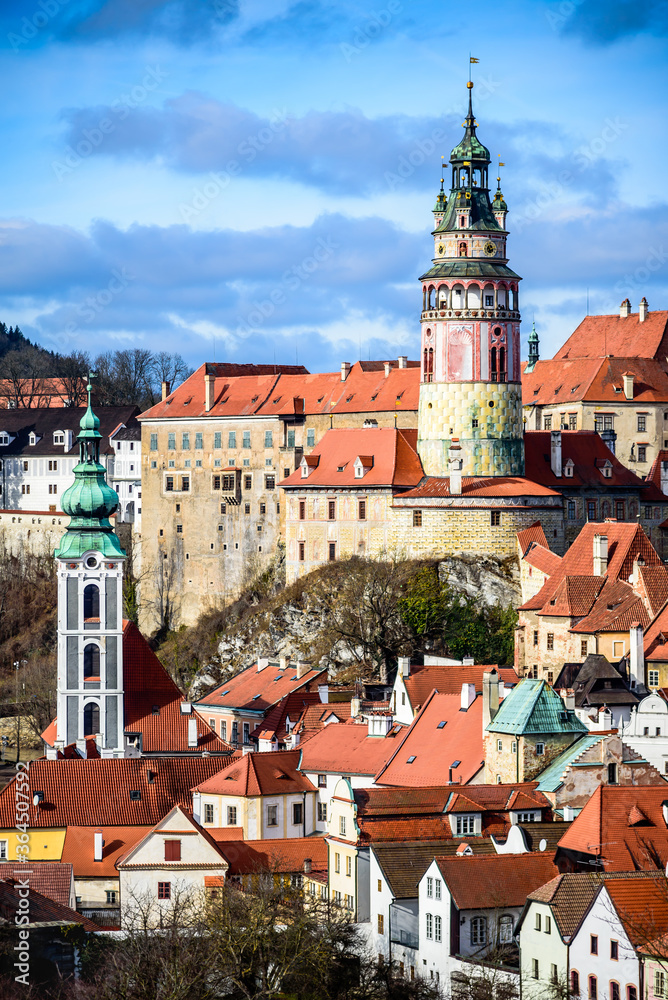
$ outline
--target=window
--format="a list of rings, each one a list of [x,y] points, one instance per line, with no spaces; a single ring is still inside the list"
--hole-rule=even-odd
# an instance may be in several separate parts
[[[352,858],[349,854],[346,858],[346,876],[351,877],[352,875]]]
[[[533,644],[534,646],[538,646],[539,642],[539,635],[538,630],[534,630],[533,633]]]
[[[577,414],[569,414],[568,421],[569,430],[577,430]]]
[[[382,914],[378,914],[377,920],[378,934],[384,935],[384,917]]]
[[[554,633],[547,633],[546,641],[547,649],[550,650],[554,650]]]
[[[481,916],[477,916],[471,919],[470,928],[470,941],[471,945],[482,945],[486,944],[487,936],[487,922],[486,917]]]
[[[589,976],[588,981],[588,992],[589,1000],[597,1000],[597,976]]]
[[[433,918],[432,914],[426,913],[426,935],[427,939],[433,939]]]
[[[181,439],[181,450],[190,450],[190,437],[189,432],[182,432]]]
[[[333,893],[333,900],[335,905],[341,906],[342,900],[342,895],[340,891],[335,890]]]
[[[638,461],[642,463],[646,462],[646,445],[638,445]]]
[[[536,747],[535,749],[536,755],[540,756],[544,755],[545,751],[544,743],[540,742],[536,742]]]
[[[176,527],[176,532],[178,533],[182,533],[183,529],[183,528],[182,524],[177,524]]]
[[[221,737],[225,742],[227,739],[227,721],[221,721],[220,726],[220,733]]]
[[[535,917],[535,928],[537,931],[541,931],[541,927],[542,917],[540,912],[536,912]]]
[[[328,545],[328,555],[329,561],[336,561],[336,543],[331,541]]]
[[[214,806],[210,803],[206,803],[204,806],[204,823],[214,823]]]
[[[575,970],[571,970],[571,994],[575,995],[579,995],[580,991],[579,973]]]
[[[558,974],[557,965],[553,963],[550,968],[550,979],[551,983],[556,984],[558,981]]]
[[[336,520],[336,500],[328,500],[328,520]]]
[[[593,955],[598,955],[598,935],[590,935],[590,953]]]
[[[441,942],[442,938],[442,919],[439,915],[435,915],[434,920],[434,940],[437,942]]]
[[[29,494],[30,492],[30,485],[22,484],[22,494]]]
[[[278,805],[267,805],[267,826],[273,827],[278,826]]]
[[[228,431],[228,448],[232,449],[236,449],[236,431]]]
[[[295,429],[288,429],[286,437],[287,443],[287,448],[295,448]]]
[[[231,740],[234,744],[238,744],[238,722],[233,722],[231,729]]]
[[[250,723],[244,722],[243,725],[243,741],[246,746],[250,743]]]
[[[100,597],[99,588],[94,584],[89,584],[84,588],[83,601],[83,607],[84,619],[99,619],[100,613]]]
[[[456,816],[456,836],[475,834],[475,815],[470,814],[468,815],[465,814]]]
[[[610,958],[613,960],[618,960],[618,941],[614,940],[610,940]]]
[[[586,504],[587,508],[587,517],[589,521],[595,521],[597,516],[597,505],[595,500],[587,500]]]
[[[633,985],[627,985],[627,1000],[637,1000],[637,988]]]
[[[245,475],[244,478],[244,489],[249,491],[252,487],[252,476],[250,475]]]
[[[427,877],[427,897],[433,898],[433,877]]]
[[[511,746],[511,753],[514,754],[517,752],[517,745],[516,741],[512,741]]]
[[[552,415],[545,415],[544,419],[543,424],[545,430],[551,430],[552,426]]]
[[[306,516],[306,502],[303,500],[299,502],[299,520],[305,520]]]
[[[53,461],[49,461],[48,466],[49,471],[57,471],[58,464],[58,460],[51,460]]]
[[[171,883],[167,882],[159,881],[158,884],[158,899],[163,900],[167,900],[171,899]]]
[[[666,997],[666,975],[664,971],[656,969],[654,976],[654,993],[656,997]]]
[[[214,433],[214,449],[220,449],[222,446],[222,434],[219,430]]]
[[[499,944],[512,944],[513,917],[508,915],[503,915],[499,921]]]
[[[366,520],[366,500],[358,500],[358,520]]]
[[[265,475],[265,489],[268,491],[275,489],[275,475]]]
[[[339,853],[335,853],[335,871],[336,873],[340,873],[341,869],[340,859],[340,855]]]
[[[231,806],[227,806],[227,826],[237,826],[237,807]]]
[[[264,448],[273,448],[273,432],[270,430],[266,430],[264,437]]]
[[[497,752],[502,752],[503,748],[503,743],[501,739],[497,739]]]
[[[539,963],[537,959],[532,959],[532,978],[537,980],[539,977]]]
[[[298,558],[301,562],[305,561],[305,541],[299,541],[298,546]]]
[[[648,672],[648,684],[650,688],[659,688],[659,669],[649,669]]]
[[[422,527],[422,509],[417,510],[413,510],[413,527]]]
[[[176,840],[168,839],[164,841],[164,853],[165,861],[181,861],[181,840]]]
[[[612,784],[616,784],[618,780],[617,763],[610,763],[607,768],[608,772],[608,783]]]
[[[310,427],[307,431],[307,447],[311,448],[315,446],[315,429]]]
[[[303,821],[303,804],[298,802],[293,804],[293,825],[302,825]]]
[[[235,474],[227,474],[222,476],[222,490],[226,492],[231,492],[235,490]]]
[[[114,890],[106,890],[106,903],[109,905],[115,905],[117,900],[117,892]]]
[[[588,641],[586,640],[581,640],[581,656],[586,658],[588,650],[587,648],[588,644]]]
[[[500,526],[500,511],[492,511],[490,514],[490,522],[491,526]]]
[[[346,832],[346,820],[345,816],[340,816],[339,821],[339,832],[341,836],[345,836]]]
[[[440,879],[435,879],[435,887],[434,885],[435,893],[435,898],[439,900],[441,899],[441,894],[442,884]]]
[[[244,512],[246,515],[250,515],[251,511],[251,507],[250,503],[245,503],[244,508]]]
[[[8,840],[0,840],[0,860],[7,860],[8,856]]]
[[[168,450],[176,450],[176,436],[175,432],[168,432]]]
[[[318,779],[317,783],[319,788],[327,788],[327,774],[318,774]]]
[[[637,417],[637,432],[646,432],[646,415],[638,414]]]
[[[318,822],[327,822],[327,807],[326,803],[319,802],[317,816],[318,814]]]
[[[570,500],[569,498],[567,505],[567,520],[575,520],[577,515],[576,512],[576,504],[575,500]]]
[[[551,934],[551,918],[548,914],[545,917],[545,923],[544,932],[547,934]]]
[[[244,430],[242,433],[242,448],[247,449],[251,449],[251,434],[249,430]]]

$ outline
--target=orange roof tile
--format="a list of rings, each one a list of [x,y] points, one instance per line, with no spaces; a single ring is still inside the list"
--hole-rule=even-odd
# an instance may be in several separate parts
[[[608,355],[625,359],[652,358],[662,361],[668,353],[668,311],[650,311],[644,322],[639,322],[639,313],[632,313],[627,317],[622,318],[617,314],[585,317],[577,328],[555,355],[555,359],[578,358],[602,358]]]
[[[454,780],[466,785],[482,767],[484,760],[482,729],[482,697],[477,697],[466,711],[461,710],[461,694],[442,694],[433,691],[393,752],[392,756],[377,773],[373,781],[380,785],[401,785],[407,787],[440,785],[451,767]]]
[[[521,809],[533,809],[550,810],[550,803],[541,791],[537,791],[538,781],[511,784],[469,785],[464,792],[450,790],[450,797],[446,807],[446,813],[453,813],[471,811],[487,811],[504,812]],[[469,803],[464,807],[464,800]]]
[[[320,458],[316,468],[304,479],[300,468],[278,484],[283,488],[297,488],[301,490],[327,487],[332,488],[353,486],[364,489],[375,486],[396,487],[409,487],[419,483],[423,476],[423,470],[416,450],[417,430],[399,430],[392,428],[365,428],[361,429],[334,429],[327,432],[310,455]],[[365,456],[373,461],[363,463],[369,470],[360,478],[356,478],[354,464],[357,456]]]
[[[249,752],[220,773],[214,774],[195,787],[200,793],[230,795],[253,796],[310,791],[314,791],[315,787],[308,778],[297,770],[300,757],[300,749],[265,753]]]
[[[304,872],[304,862],[310,858],[312,865],[311,874],[314,876],[327,873],[327,845],[324,836],[303,838],[279,839],[229,842],[225,841],[218,843],[218,848],[229,863],[229,875],[241,875],[269,869],[274,871],[291,873]]]
[[[664,566],[644,566],[639,568],[639,577],[637,589],[643,596],[649,607],[650,614],[652,618],[656,616],[668,599],[668,568]]]
[[[523,906],[529,894],[556,876],[559,872],[549,854],[525,853],[520,855],[466,856],[451,858],[436,857],[436,862],[458,910],[466,910]]]
[[[94,827],[92,826],[67,826],[61,861],[71,863],[76,878],[117,878],[116,862],[151,831],[152,826]],[[98,831],[102,832],[103,840],[102,861],[94,861],[94,834]]]
[[[395,750],[399,737],[392,735],[394,728],[388,736],[368,736],[368,723],[350,720],[344,723],[330,724],[310,738],[301,749],[301,757],[300,770],[319,773],[359,774],[374,775]],[[404,727],[401,732],[407,732]]]
[[[536,544],[543,547],[548,548],[548,544],[541,521],[535,521],[532,525],[517,532],[518,544],[522,553],[525,554],[532,544]]]
[[[251,738],[255,739],[272,740],[275,736],[276,740],[284,740],[302,718],[307,707],[319,707],[322,711],[328,707],[321,702],[318,692],[296,691],[285,696],[275,705],[270,709],[265,717],[251,733]],[[288,719],[291,727],[287,728]]]
[[[605,577],[589,576],[568,576],[562,579],[554,591],[551,598],[542,608],[541,614],[548,616],[565,616],[570,617],[587,615],[591,609],[599,592],[604,587]]]
[[[443,694],[461,695],[462,684],[475,684],[477,691],[481,692],[483,673],[493,668],[485,665],[445,666],[433,665],[421,666],[411,666],[411,675],[403,680],[414,711],[425,702],[434,688]],[[510,687],[520,680],[513,667],[494,666],[500,679]]]
[[[31,889],[29,915],[31,924],[79,924],[88,932],[96,932],[100,930],[99,926],[82,914],[43,895],[35,889]],[[4,924],[13,923],[19,911],[24,892],[18,884],[19,879],[13,879],[8,877],[0,881],[0,918]]]
[[[549,576],[558,571],[561,561],[561,557],[546,547],[532,542],[523,556],[524,560],[530,565]]]
[[[461,497],[497,497],[520,496],[532,497],[539,496],[548,497],[557,496],[558,493],[529,479],[520,477],[485,477],[462,477]],[[407,492],[394,499],[401,501],[414,499],[450,497],[450,477],[426,477],[418,487]]]
[[[605,880],[604,885],[630,940],[634,946],[648,946],[648,939],[661,938],[668,933],[668,883],[664,872],[646,873],[644,878],[631,877]]]
[[[558,357],[550,360],[538,361],[532,372],[523,371],[522,378],[523,405],[566,405],[581,401],[617,404],[627,402],[631,405],[668,401],[668,377],[660,361],[641,357],[623,358],[573,358],[563,359]],[[630,365],[634,376],[633,401],[627,401],[623,391],[623,377]]]
[[[30,864],[25,866],[30,872],[30,888],[62,905],[67,906],[74,902],[73,866],[68,859],[61,859],[61,862],[40,862],[30,861]],[[17,862],[0,862],[0,880],[11,879],[17,877]]]
[[[571,459],[573,463],[573,475],[557,477],[551,470],[551,431],[526,431],[524,435],[525,451],[525,469],[536,482],[555,490],[565,490],[585,486],[593,486],[606,490],[617,486],[634,487],[642,491],[643,501],[647,488],[645,482],[623,465],[610,450],[597,432],[586,430],[574,431],[561,431],[562,453],[562,467]],[[605,477],[602,470],[607,461],[611,466],[611,477]]]
[[[627,631],[635,621],[646,627],[650,620],[648,613],[643,602],[630,585],[622,582],[606,580],[604,585],[598,594],[589,612],[569,630],[575,633],[594,633],[610,631]],[[602,578],[591,578],[598,580]]]
[[[269,662],[262,670],[258,670],[256,665],[247,668],[216,688],[195,704],[200,711],[210,706],[225,708],[248,709],[265,712],[280,701],[284,696],[294,691],[307,690],[314,684],[326,681],[327,669],[314,669],[306,671],[301,677],[297,677],[297,666],[289,664],[284,668]]]

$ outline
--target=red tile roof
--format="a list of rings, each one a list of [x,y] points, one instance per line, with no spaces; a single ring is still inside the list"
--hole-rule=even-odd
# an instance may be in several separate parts
[[[307,741],[301,749],[300,771],[305,772],[373,775],[389,758],[395,749],[401,736],[392,735],[396,726],[388,736],[368,736],[368,723],[351,720],[345,723],[330,724]],[[402,727],[400,731],[402,735],[408,730]]]
[[[463,477],[462,482],[461,497],[482,497],[537,496],[549,497],[559,495],[555,491],[539,484],[527,478],[517,477]],[[425,477],[422,483],[416,488],[402,494],[398,500],[445,497],[450,497],[450,482],[449,477]]]
[[[546,547],[532,542],[522,558],[530,565],[549,576],[557,572],[561,562],[561,557]]]
[[[668,568],[664,565],[661,566],[649,566],[639,567],[639,578],[637,588],[646,600],[652,619],[656,616],[668,599]]]
[[[377,785],[440,786],[452,767],[453,780],[466,785],[482,767],[484,760],[482,729],[482,697],[478,696],[466,711],[461,710],[461,695],[432,692],[394,751],[393,755],[374,777]],[[439,729],[440,722],[446,723]],[[453,768],[455,761],[460,762]]]
[[[522,375],[523,405],[567,405],[579,401],[602,403],[640,405],[668,400],[668,377],[660,361],[639,357],[577,358],[561,359],[557,356],[550,360],[538,361],[531,373],[524,370]],[[634,375],[633,400],[626,400],[623,390],[623,375],[630,371]]]
[[[62,856],[61,860],[70,863],[73,867],[76,879],[93,878],[117,878],[116,862],[130,850],[154,828],[150,826],[106,826],[102,827],[80,826],[67,826]],[[101,831],[103,838],[102,861],[94,861],[94,834]]]
[[[321,702],[318,692],[307,692],[297,691],[287,695],[271,708],[263,720],[251,733],[251,738],[256,739],[271,740],[274,736],[278,740],[284,740],[302,718],[307,707],[319,708],[322,710],[328,707]],[[290,729],[285,728],[289,719]]]
[[[312,863],[312,877],[327,875],[327,846],[325,837],[316,837],[246,841],[222,841],[218,843],[218,848],[230,865],[228,875],[239,875],[268,870],[291,873],[304,872],[304,862],[309,858]]]
[[[654,358],[662,363],[668,353],[668,311],[650,311],[644,322],[639,322],[639,313],[632,313],[627,317],[622,318],[617,314],[586,317],[555,355],[555,359],[576,358],[602,358],[609,355],[619,358],[633,359],[638,358]]]
[[[525,554],[533,543],[545,548],[549,548],[542,524],[539,520],[528,527],[517,532],[518,545],[522,554]]]
[[[327,487],[351,487],[365,489],[369,487],[408,487],[416,485],[423,477],[423,470],[416,451],[417,430],[399,430],[392,428],[365,428],[361,429],[336,429],[327,431],[312,453],[320,459],[316,467],[307,478],[302,478],[300,468],[280,482],[280,486],[304,490]],[[355,461],[358,456],[368,456],[363,465],[369,470],[360,478],[355,477]]]
[[[585,486],[592,486],[607,490],[616,487],[634,487],[642,491],[641,500],[645,499],[646,487],[644,481],[620,463],[596,431],[585,430],[575,431],[561,431],[562,453],[562,468],[570,459],[573,463],[573,477],[555,476],[551,468],[551,431],[526,431],[524,435],[526,472],[538,483],[555,490],[565,490]],[[607,461],[611,466],[611,477],[603,476],[603,467]]]
[[[434,688],[441,694],[461,695],[462,684],[475,684],[478,692],[482,691],[482,675],[493,668],[485,665],[445,666],[431,665],[423,666],[411,666],[411,675],[403,680],[414,711],[424,704]],[[510,686],[518,683],[519,679],[513,667],[500,667],[493,665],[501,681]]]
[[[629,584],[618,581],[606,580],[589,612],[569,630],[575,633],[590,633],[628,631],[633,622],[638,622],[645,628],[649,623],[650,619],[644,603]],[[598,581],[602,578],[590,578]]]
[[[305,672],[301,677],[297,676],[298,671],[296,665],[290,663],[284,668],[270,663],[261,670],[254,665],[242,671],[215,689],[197,702],[196,707],[201,711],[210,706],[225,708],[248,709],[259,712],[265,712],[280,701],[287,694],[304,689],[308,690],[315,685],[326,682],[327,676],[327,669],[312,669]]]
[[[593,539],[596,534],[608,536],[608,559],[606,575],[611,580],[627,580],[632,573],[634,560],[641,555],[647,565],[660,566],[661,561],[647,536],[639,525],[625,522],[607,521],[605,522],[590,522],[584,525],[578,536],[564,555],[557,571],[551,575],[539,592],[522,606],[522,610],[537,610],[547,607],[563,580],[568,576],[592,577],[593,573]]]
[[[30,865],[13,862],[0,862],[0,880],[24,878],[21,873],[23,869],[29,870],[30,888],[64,906],[68,906],[75,901],[73,866],[64,858],[59,862],[42,862],[30,861]]]
[[[232,757],[172,756],[161,758],[124,758],[89,760],[52,760],[40,759],[32,762],[28,771],[31,795],[37,790],[44,791],[44,799],[37,808],[30,800],[28,825],[32,828],[79,826],[153,826],[178,803],[187,809],[192,807],[191,789],[235,761]],[[0,793],[0,827],[13,827],[15,822],[15,788],[13,780]],[[130,797],[130,791],[139,791],[139,800]]]
[[[664,463],[668,463],[668,449],[659,451],[655,460],[651,467],[649,472],[646,478],[646,482],[652,483],[661,492],[661,468]]]
[[[622,871],[664,869],[668,860],[668,829],[663,813],[663,803],[668,801],[668,785],[662,781],[661,785],[639,786],[599,786],[559,842],[559,848],[602,859],[606,871]],[[637,806],[647,818],[647,822],[637,823],[631,815]]]
[[[252,752],[246,754],[223,771],[208,778],[196,786],[196,790],[203,793],[245,796],[253,796],[312,791],[316,789],[308,778],[297,770],[300,757],[300,749],[262,753]]]
[[[541,791],[537,791],[538,781],[511,784],[467,785],[465,791],[455,791],[450,785],[450,795],[446,807],[446,813],[453,813],[471,811],[488,811],[505,812],[521,809],[533,809],[550,810],[550,803]]]
[[[464,856],[453,858],[436,858],[439,869],[459,911],[523,906],[529,894],[556,876],[559,872],[549,854],[525,853],[518,855],[510,854],[478,857]]]
[[[591,576],[568,576],[562,579],[554,591],[550,600],[543,607],[541,613],[547,616],[564,616],[568,617],[581,616],[588,614],[605,583],[605,577]]]
[[[97,932],[102,928],[78,912],[43,895],[38,891],[31,888],[29,916],[31,925],[44,923],[49,924],[76,924],[82,926],[87,932]],[[13,923],[19,911],[21,899],[20,886],[16,884],[22,876],[18,875],[15,880],[7,878],[0,881],[0,918],[3,923]]]
[[[668,934],[668,883],[664,872],[649,873],[643,878],[634,877],[605,880],[604,886],[608,893],[631,942],[635,947],[648,945],[648,939],[654,939]]]

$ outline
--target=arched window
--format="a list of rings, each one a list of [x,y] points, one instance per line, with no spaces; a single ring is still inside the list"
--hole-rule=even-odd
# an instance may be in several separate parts
[[[84,709],[84,736],[89,736],[98,734],[100,729],[100,714],[99,705],[91,702],[86,705]]]
[[[589,1000],[597,1000],[597,977],[592,975],[588,977],[588,994]]]
[[[572,970],[571,973],[570,991],[573,996],[579,996],[580,992],[580,985],[579,972],[575,970]]]
[[[428,351],[427,366],[428,364],[429,381],[433,381],[434,361],[434,352],[432,347],[429,347]]]
[[[512,943],[513,937],[513,918],[509,915],[503,915],[499,921],[499,944],[508,944]]]
[[[84,649],[84,680],[92,677],[99,678],[100,674],[100,649],[95,643],[88,643]]]
[[[84,619],[88,619],[99,618],[100,614],[100,608],[99,589],[97,585],[93,584],[88,584],[84,589]]]
[[[506,382],[506,366],[505,351],[505,347],[501,346],[499,349],[499,382]]]
[[[490,377],[492,381],[498,381],[497,356],[497,351],[496,347],[492,347],[490,353]]]
[[[459,243],[458,256],[461,257],[467,257],[467,243],[463,241]]]
[[[470,928],[470,941],[471,945],[482,945],[486,944],[487,938],[487,919],[483,916],[476,916],[471,919]]]

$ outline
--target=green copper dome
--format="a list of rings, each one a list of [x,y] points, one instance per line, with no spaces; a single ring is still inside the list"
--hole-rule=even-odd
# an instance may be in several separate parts
[[[464,123],[465,134],[462,140],[451,152],[450,162],[455,163],[463,161],[480,160],[489,163],[491,158],[489,151],[478,139],[476,133],[476,124],[472,109],[472,85],[469,85],[469,102],[468,113]]]
[[[107,484],[105,470],[98,460],[101,436],[99,419],[92,410],[91,401],[92,387],[89,376],[87,409],[81,420],[78,438],[80,455],[79,462],[73,470],[75,482],[62,495],[62,509],[71,519],[55,556],[62,559],[78,558],[86,551],[93,549],[109,557],[125,557],[124,553],[108,519],[118,507],[118,494]]]

